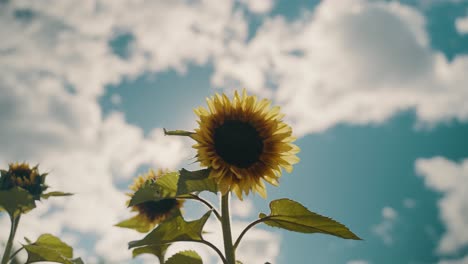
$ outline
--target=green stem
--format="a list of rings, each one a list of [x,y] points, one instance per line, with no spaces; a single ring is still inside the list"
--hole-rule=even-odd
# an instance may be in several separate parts
[[[20,219],[20,215],[19,215],[15,217],[10,217],[11,221],[11,226],[10,233],[5,249],[2,260],[1,264],[7,264],[10,258],[10,252],[12,248],[14,239],[18,225]]]
[[[21,247],[12,254],[11,253],[10,260],[13,260],[18,253],[23,249],[24,249],[24,246]]]
[[[213,211],[213,212],[218,220],[221,221],[221,216],[214,206],[207,201],[200,197],[196,195],[192,194],[190,194],[191,198],[185,198],[188,199],[196,200],[204,204]]]
[[[223,235],[225,254],[228,264],[235,264],[235,254],[232,239],[231,228],[230,224],[229,203],[229,192],[222,196],[221,207],[221,212],[222,218],[221,220]]]
[[[249,224],[241,233],[234,244],[234,249],[237,249],[238,245],[240,244],[241,240],[248,230],[257,224],[267,220],[270,218],[268,217],[264,217],[266,218],[261,218]]]

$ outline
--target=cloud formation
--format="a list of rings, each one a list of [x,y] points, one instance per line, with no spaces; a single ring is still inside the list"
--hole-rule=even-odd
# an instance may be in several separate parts
[[[416,172],[423,178],[427,187],[443,194],[438,203],[440,218],[445,226],[446,230],[439,242],[437,251],[443,255],[450,255],[454,254],[468,246],[468,158],[459,162],[455,162],[442,157],[434,157],[427,159],[418,159],[415,163]],[[466,259],[459,262],[442,261],[441,263],[466,263]]]
[[[417,9],[395,2],[365,1],[336,1],[323,1],[311,12],[307,12],[296,20],[288,21],[282,16],[268,18],[249,42],[229,49],[215,60],[215,73],[212,80],[215,85],[222,86],[238,85],[274,99],[283,106],[284,111],[299,135],[323,131],[340,123],[359,124],[382,123],[400,111],[414,109],[421,125],[431,125],[453,119],[464,121],[468,120],[468,110],[466,102],[468,98],[468,80],[465,73],[468,69],[468,57],[459,55],[451,63],[439,52],[431,49],[425,27],[425,18]]]
[[[391,207],[386,206],[382,210],[382,222],[372,227],[372,232],[381,238],[384,243],[388,246],[392,245],[394,242],[393,234],[392,233],[394,229],[395,223],[398,217],[398,214],[396,210]]]
[[[468,16],[464,17],[458,18],[455,20],[455,27],[458,33],[461,34],[468,34]]]

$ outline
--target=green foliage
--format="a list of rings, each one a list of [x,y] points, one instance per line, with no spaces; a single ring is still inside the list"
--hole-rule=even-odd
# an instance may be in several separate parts
[[[36,207],[34,197],[27,191],[19,187],[15,187],[5,191],[0,191],[0,208],[2,208],[13,218],[20,214],[28,212]]]
[[[51,197],[56,197],[69,196],[73,195],[72,193],[68,193],[57,191],[52,191],[54,192],[45,193],[41,195],[41,198],[46,199],[50,198]]]
[[[187,251],[182,251],[175,254],[168,259],[165,263],[166,264],[202,264],[203,262],[201,258],[195,251],[189,250]]]
[[[289,199],[279,199],[271,202],[270,205],[271,213],[267,216],[266,214],[260,213],[259,218],[264,219],[263,222],[269,226],[281,228],[292,231],[304,233],[320,233],[327,234],[347,239],[351,239],[360,240],[360,238],[353,233],[344,225],[332,219],[312,212],[299,203]]]
[[[177,130],[169,131],[164,128],[163,131],[164,129],[164,134],[167,135],[184,136],[190,136],[196,133],[192,132],[183,130]]]
[[[208,191],[216,194],[218,190],[217,184],[213,178],[209,178],[210,170],[206,169],[195,171],[190,171],[183,169],[180,172],[180,176],[177,185],[177,195],[183,195],[195,192]]]
[[[142,216],[138,214],[139,215],[137,215],[126,220],[122,221],[115,225],[119,227],[132,229],[142,233],[150,232],[149,231],[155,226],[151,223],[144,219],[142,219]]]
[[[144,202],[151,201],[159,201],[164,199],[176,197],[177,188],[177,184],[179,177],[178,171],[165,174],[160,178],[154,182],[150,182],[143,185],[140,189],[135,192],[130,201],[129,206],[133,206]]]
[[[50,234],[42,234],[37,240],[37,241],[24,246],[24,247],[28,254],[28,256],[26,264],[31,263],[45,261],[68,264],[83,264],[82,258],[73,259],[73,250],[70,246],[63,242],[58,238]]]
[[[203,227],[208,219],[212,211],[207,211],[200,219],[188,222],[184,220],[182,216],[178,215],[162,223],[141,240],[133,241],[129,242],[129,249],[133,248],[152,245],[161,245],[179,241],[202,241],[202,233]]]
[[[163,260],[167,250],[170,244],[166,244],[162,245],[153,245],[145,246],[137,248],[132,251],[132,256],[135,257],[139,255],[146,254],[150,254],[154,255],[158,257],[158,259]]]
[[[215,193],[217,192],[217,185],[215,181],[209,177],[209,170],[205,169],[196,171],[190,171],[183,169],[179,172],[175,172],[167,173],[157,180],[153,182],[150,182],[144,185],[138,190],[134,194],[130,201],[129,206],[133,206],[148,201],[158,201],[170,198],[184,198],[188,195],[195,192],[208,191]]]

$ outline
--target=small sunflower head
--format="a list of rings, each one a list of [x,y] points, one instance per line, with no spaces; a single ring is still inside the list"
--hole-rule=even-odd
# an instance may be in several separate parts
[[[132,206],[131,210],[137,212],[140,219],[145,222],[146,226],[151,229],[158,224],[169,218],[178,212],[182,206],[185,200],[170,198],[157,201],[149,201],[138,204]],[[135,179],[133,184],[129,187],[133,192],[128,195],[132,198],[134,194],[144,186],[151,184],[155,182],[168,171],[158,170],[157,172],[150,170],[144,174],[139,176]]]
[[[3,170],[1,171],[0,184],[0,190],[8,190],[15,187],[19,187],[26,190],[33,196],[35,200],[40,200],[40,195],[49,187],[45,184],[45,180],[47,173],[40,174],[38,170],[38,165],[31,168],[28,163],[10,163],[7,171]]]
[[[198,122],[199,126],[191,137],[198,143],[193,146],[197,151],[197,157],[202,166],[211,168],[210,176],[216,180],[220,189],[223,194],[232,190],[241,200],[244,193],[248,195],[250,191],[255,191],[265,198],[266,194],[264,181],[276,186],[283,169],[291,173],[293,164],[297,163],[299,159],[296,155],[299,151],[298,147],[291,143],[296,140],[292,135],[292,128],[282,121],[283,116],[280,112],[278,107],[270,107],[271,102],[267,99],[259,100],[254,96],[248,96],[244,90],[241,96],[236,91],[232,100],[225,95],[214,94],[215,96],[207,99],[208,109],[201,107],[194,110],[199,117]]]

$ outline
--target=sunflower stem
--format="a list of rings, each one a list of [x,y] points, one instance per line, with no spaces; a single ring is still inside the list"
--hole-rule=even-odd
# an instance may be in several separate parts
[[[196,200],[202,203],[207,206],[210,210],[212,210],[218,220],[221,221],[221,216],[214,206],[204,199],[196,195],[192,194],[190,194],[191,197],[185,199],[191,199]]]
[[[228,263],[229,264],[235,264],[235,250],[233,246],[232,238],[230,221],[229,206],[229,192],[228,192],[222,196],[221,204],[222,224],[223,237],[225,253],[226,259]]]
[[[11,223],[10,233],[9,236],[4,252],[1,264],[7,264],[10,258],[10,252],[12,248],[14,239],[21,215],[17,215],[19,216],[12,216],[10,217]]]

